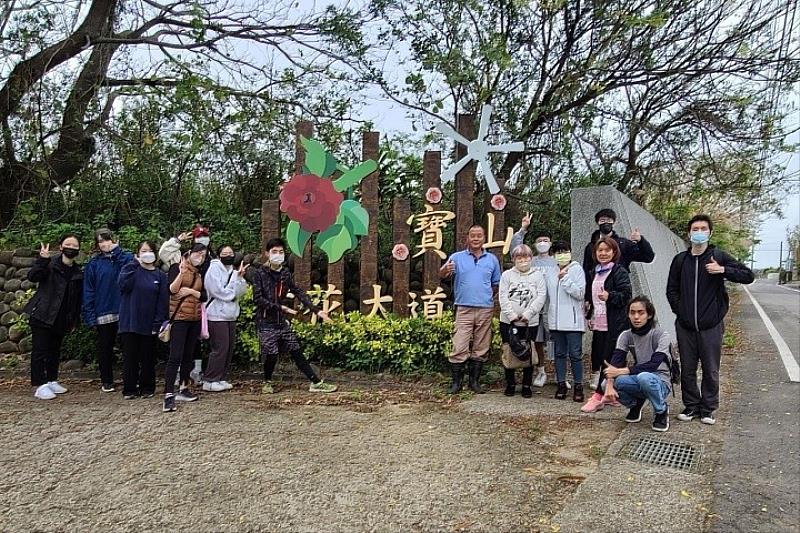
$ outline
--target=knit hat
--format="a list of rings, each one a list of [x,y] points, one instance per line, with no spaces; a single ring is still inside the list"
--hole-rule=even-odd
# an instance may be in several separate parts
[[[209,237],[209,230],[205,227],[198,223],[192,231],[192,235],[193,239],[197,239],[199,237]]]

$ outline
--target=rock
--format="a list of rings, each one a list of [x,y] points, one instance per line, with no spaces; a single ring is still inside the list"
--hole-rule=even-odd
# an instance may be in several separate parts
[[[7,304],[3,302],[4,303],[0,303],[0,315],[2,315],[11,310],[10,306]]]
[[[35,283],[31,282],[26,279],[22,281],[20,288],[25,291],[35,287],[36,285]]]
[[[21,268],[17,270],[15,278],[22,280],[27,280],[27,276],[29,271],[30,271],[30,268]]]
[[[5,291],[9,292],[13,292],[21,289],[21,281],[18,279],[10,279],[6,281],[3,287]]]
[[[27,302],[15,297],[11,303],[9,304],[10,308],[13,312],[20,313],[24,310],[24,308],[27,303]]]
[[[7,280],[4,276],[0,276],[0,289],[1,291],[3,286]]]
[[[84,364],[81,360],[76,359],[72,359],[65,362],[61,364],[61,370],[68,371],[79,370],[83,368]]]
[[[4,326],[0,326],[0,342],[5,342],[8,338],[8,328]]]
[[[494,383],[498,381],[504,377],[500,372],[495,370],[488,370],[485,374],[484,378],[481,380],[487,383]]]
[[[10,265],[13,259],[14,253],[13,251],[0,251],[0,264],[6,265]]]
[[[12,311],[8,311],[0,317],[0,325],[5,326],[9,326],[14,323],[19,316],[16,312]]]
[[[8,266],[4,264],[0,264],[0,276],[3,276],[5,273],[8,267]]]
[[[7,353],[14,353],[18,352],[18,347],[16,343],[9,341],[5,341],[0,344],[0,353],[6,354]]]
[[[10,279],[14,278],[17,271],[17,268],[12,266],[8,268],[5,275],[6,279]]]
[[[24,329],[17,326],[13,325],[8,328],[8,339],[15,342],[20,341],[24,337],[25,333]]]
[[[39,253],[39,249],[23,248],[19,248],[14,251],[14,257],[27,258],[33,258],[35,262],[35,259]]]
[[[13,303],[16,299],[16,295],[13,293],[4,293],[5,295],[2,300],[5,303],[9,304]]]
[[[28,268],[33,266],[35,262],[35,259],[31,257],[26,257],[14,256],[10,264],[14,267],[23,268]]]
[[[28,353],[32,351],[32,337],[30,335],[20,340],[18,344],[18,348],[19,352],[24,353]]]

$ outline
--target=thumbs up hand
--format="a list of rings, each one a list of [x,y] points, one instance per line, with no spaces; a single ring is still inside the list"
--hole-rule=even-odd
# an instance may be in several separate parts
[[[638,242],[642,239],[641,234],[639,230],[639,228],[634,228],[629,237],[631,241]]]
[[[725,267],[717,263],[713,256],[706,265],[706,269],[709,274],[723,274],[725,271]]]

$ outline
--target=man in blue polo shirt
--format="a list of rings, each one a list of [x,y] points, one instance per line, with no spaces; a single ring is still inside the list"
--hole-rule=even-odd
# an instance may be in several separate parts
[[[491,346],[492,320],[494,312],[494,289],[500,284],[501,268],[496,256],[484,250],[485,234],[483,227],[479,225],[472,225],[469,230],[467,238],[467,249],[453,253],[439,271],[441,279],[455,275],[453,284],[456,310],[453,344],[453,351],[449,359],[451,365],[452,385],[448,393],[455,394],[461,391],[465,366],[469,364],[469,388],[476,393],[484,393],[479,384],[479,378]]]

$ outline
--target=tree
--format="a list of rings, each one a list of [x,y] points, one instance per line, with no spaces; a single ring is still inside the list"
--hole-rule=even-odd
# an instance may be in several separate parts
[[[268,108],[280,105],[290,110],[304,109],[304,100],[293,96],[329,77],[337,59],[327,43],[334,31],[344,43],[349,12],[330,8],[322,12],[294,13],[290,2],[273,4],[262,0],[240,5],[231,0],[198,0],[191,2],[160,0],[10,0],[0,8],[0,37],[8,68],[0,71],[0,121],[3,136],[0,164],[0,228],[7,224],[19,202],[55,187],[63,187],[83,171],[98,151],[97,136],[124,100],[150,93],[177,95],[178,100],[192,93],[199,99],[234,97],[257,100]],[[328,111],[338,119],[343,113],[340,99],[332,99]],[[214,116],[205,118],[213,124]]]

